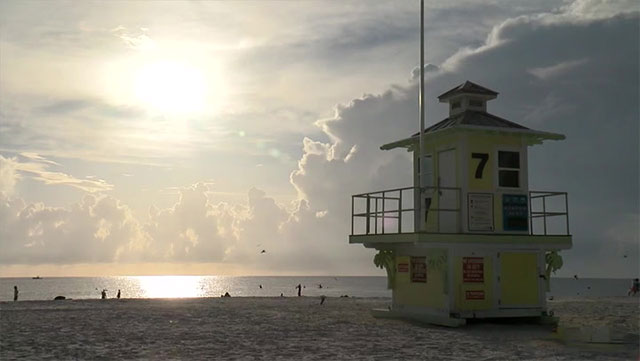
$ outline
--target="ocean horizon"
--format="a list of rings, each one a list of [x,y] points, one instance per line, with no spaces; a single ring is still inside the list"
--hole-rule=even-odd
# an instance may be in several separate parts
[[[296,285],[301,284],[301,295],[316,297],[322,296],[333,297],[347,296],[352,297],[381,298],[391,298],[391,291],[386,288],[387,282],[385,276],[109,276],[105,277],[43,277],[37,280],[31,277],[13,278],[6,277],[0,278],[0,301],[13,301],[13,287],[17,286],[19,290],[19,301],[53,300],[55,296],[63,296],[70,299],[99,299],[104,289],[108,299],[115,298],[119,289],[122,298],[133,299],[220,297],[227,292],[234,297],[262,297],[297,296]],[[614,278],[552,278],[550,291],[546,297],[574,297],[578,298],[626,296],[632,279]]]

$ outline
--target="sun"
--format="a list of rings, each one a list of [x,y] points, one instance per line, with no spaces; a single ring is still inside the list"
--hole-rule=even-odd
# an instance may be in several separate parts
[[[136,99],[149,110],[160,113],[174,114],[189,114],[201,112],[206,107],[207,91],[207,84],[204,74],[197,68],[186,63],[171,61],[159,61],[142,65],[135,76],[134,90]]]

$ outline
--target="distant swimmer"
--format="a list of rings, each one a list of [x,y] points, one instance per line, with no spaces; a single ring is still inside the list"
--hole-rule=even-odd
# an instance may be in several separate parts
[[[261,290],[263,288],[261,284],[260,283],[259,287]]]
[[[574,279],[578,280],[578,275],[577,274],[573,276],[574,278]]]
[[[319,283],[318,288],[322,289],[323,287],[321,283],[320,285]]]
[[[16,286],[14,286],[14,302],[18,300],[19,290],[18,292],[18,287]]]
[[[284,295],[285,294],[281,293],[280,297],[284,297]]]
[[[295,287],[297,290],[297,294],[299,298],[301,296],[301,292],[302,288],[301,284],[300,284]]]
[[[121,295],[121,291],[119,288],[117,294],[117,299],[120,299]]]
[[[103,289],[101,293],[101,299],[106,299],[107,294],[107,290],[105,289]]]
[[[263,249],[261,252],[261,254],[267,253],[265,252],[267,251]]]
[[[632,285],[628,292],[628,295],[633,296],[635,296],[640,290],[640,280],[637,278],[635,278],[632,283]]]

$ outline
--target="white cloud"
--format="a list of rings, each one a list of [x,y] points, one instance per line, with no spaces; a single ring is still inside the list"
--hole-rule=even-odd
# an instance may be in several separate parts
[[[111,30],[112,34],[113,33],[123,41],[126,45],[132,49],[139,50],[148,50],[154,48],[155,43],[146,33],[148,32],[148,28],[139,28],[140,32],[136,33],[132,33],[124,26],[121,25]]]
[[[19,175],[16,170],[16,162],[14,158],[5,158],[0,154],[0,192],[9,195],[13,193],[17,181],[19,177]]]
[[[87,262],[102,262],[118,260],[123,253],[128,256],[145,245],[147,240],[141,230],[140,224],[134,218],[130,210],[119,201],[109,196],[85,196],[83,200],[66,208],[47,207],[40,203],[27,204],[21,199],[2,195],[0,206],[0,247],[3,251],[0,255],[0,262],[4,264],[78,263]]]
[[[584,20],[589,20],[609,18],[622,13],[630,13],[640,11],[640,4],[634,0],[574,0],[560,8],[562,14]]]
[[[234,243],[236,236],[234,213],[227,205],[221,203],[217,204],[212,204],[207,196],[209,189],[204,183],[199,183],[189,187],[181,189],[179,201],[172,208],[159,210],[154,208],[151,209],[148,222],[144,226],[145,232],[153,242],[142,258],[146,260],[193,261],[203,262],[208,261],[219,261],[224,258],[226,250]]]
[[[16,158],[5,158],[0,155],[0,164],[4,170],[2,172],[3,183],[4,187],[15,186],[15,180],[19,177],[25,177],[50,185],[63,185],[79,189],[88,192],[101,192],[113,189],[113,185],[105,181],[94,176],[86,176],[86,179],[80,179],[68,174],[49,170],[50,166],[60,166],[60,164],[49,160],[34,153],[21,153],[22,157],[26,158],[26,161],[20,161]]]
[[[589,60],[585,59],[580,59],[576,60],[564,61],[554,65],[537,68],[533,68],[528,71],[541,80],[545,80],[554,77],[565,75],[573,69],[584,64]]]

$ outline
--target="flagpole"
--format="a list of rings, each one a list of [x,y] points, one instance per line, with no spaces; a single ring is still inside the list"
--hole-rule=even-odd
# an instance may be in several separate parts
[[[419,206],[421,216],[419,229],[423,229],[424,212],[425,212],[423,201],[426,181],[423,176],[424,172],[424,166],[423,161],[425,144],[423,139],[425,127],[425,113],[426,109],[425,105],[424,74],[424,0],[421,0],[420,5],[420,70],[420,97],[419,101],[420,107],[419,115],[420,121],[419,144],[419,152],[418,156],[419,172],[418,176],[420,189]]]

